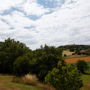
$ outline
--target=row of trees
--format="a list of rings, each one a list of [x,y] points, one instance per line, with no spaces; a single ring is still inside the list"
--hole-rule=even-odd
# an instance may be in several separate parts
[[[10,39],[10,38],[6,40],[2,43],[0,45],[0,73],[15,74],[13,75],[21,76],[27,74],[27,73],[36,74],[40,81],[41,81],[50,85],[54,87],[58,90],[67,90],[68,87],[68,90],[79,90],[79,89],[82,85],[82,80],[80,78],[80,74],[76,66],[72,65],[67,65],[64,61],[62,57],[62,49],[60,48],[56,48],[52,46],[50,47],[46,45],[43,47],[42,45],[41,48],[37,49],[33,51],[30,49],[24,44],[18,41],[15,41],[14,39]]]
[[[58,61],[61,60],[62,60],[62,53],[61,49],[58,49],[52,46],[53,47],[50,47],[46,45],[43,48],[42,45],[40,49],[37,49],[33,51],[27,47],[26,46],[26,45],[18,41],[13,40],[15,39],[10,39],[10,38],[6,40],[5,39],[5,43],[4,41],[0,46],[0,73],[7,73],[19,75],[23,75],[30,72],[30,73],[34,73],[37,74],[37,75],[40,79],[44,79],[43,78],[47,73],[50,70],[52,70],[52,68],[56,67]]]

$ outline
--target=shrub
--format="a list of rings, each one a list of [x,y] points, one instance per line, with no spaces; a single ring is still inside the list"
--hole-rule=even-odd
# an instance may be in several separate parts
[[[88,68],[88,66],[86,62],[82,60],[79,60],[76,65],[77,65],[78,70],[82,73],[86,73],[85,72]]]
[[[62,64],[60,61],[58,64],[58,67],[53,69],[51,72],[49,72],[45,78],[45,82],[50,85],[54,87],[58,90],[79,90],[82,86],[82,84],[83,86],[82,81],[80,77],[81,76],[77,69],[78,68],[74,65],[65,65],[67,66],[63,65]]]
[[[38,77],[37,79],[36,75],[26,74],[28,75],[22,76],[24,77],[19,77],[17,76],[13,77],[12,82],[25,84],[29,85],[33,85],[38,86],[36,85],[40,82],[38,82]]]
[[[33,85],[37,85],[38,81],[38,77],[37,79],[36,75],[34,75],[28,74],[23,77],[24,84]]]

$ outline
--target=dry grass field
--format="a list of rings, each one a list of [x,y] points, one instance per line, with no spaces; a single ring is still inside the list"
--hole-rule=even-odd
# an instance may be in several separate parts
[[[75,63],[79,60],[83,60],[87,62],[90,62],[90,56],[82,56],[80,57],[75,57],[65,58],[66,63],[68,64]]]
[[[74,52],[70,52],[69,50],[64,50],[62,54],[63,57],[65,54],[68,56],[72,55]]]

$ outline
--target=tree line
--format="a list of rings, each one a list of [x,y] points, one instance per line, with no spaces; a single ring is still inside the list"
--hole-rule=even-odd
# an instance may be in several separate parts
[[[74,54],[81,55],[89,55],[90,57],[90,45],[78,45],[75,44],[71,45],[60,46],[57,48],[62,48],[64,50],[71,50],[69,51],[74,52]]]
[[[38,49],[34,50],[32,50],[29,48],[24,44],[18,41],[16,41],[13,39],[7,38],[4,42],[0,43],[0,73],[7,74],[13,74],[17,76],[22,76],[28,73],[33,74],[34,74],[38,77],[41,82],[48,84],[54,87],[58,90],[79,90],[82,86],[83,84],[81,79],[81,75],[76,66],[77,65],[67,65],[64,60],[62,56],[62,48],[57,48],[53,46],[49,46],[45,45],[46,46],[42,46]]]

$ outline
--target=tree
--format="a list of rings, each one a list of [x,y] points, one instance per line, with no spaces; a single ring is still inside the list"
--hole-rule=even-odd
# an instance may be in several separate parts
[[[80,88],[81,88],[83,84],[82,85],[82,81],[80,77],[81,76],[77,69],[78,68],[74,65],[67,65],[63,64],[60,60],[57,67],[58,68],[55,68],[46,75],[45,80],[46,83],[54,87],[58,90],[80,90]]]
[[[48,73],[48,71],[52,70],[53,68],[57,66],[57,62],[59,61],[59,58],[51,54],[48,54],[48,55],[47,54],[44,54],[38,59],[37,64],[36,66],[38,70],[37,70],[38,71],[38,74],[37,75],[38,75],[38,77],[40,80],[44,80],[45,76],[46,76],[46,74]],[[37,66],[38,66],[38,67]]]
[[[86,73],[85,72],[88,68],[88,67],[87,63],[83,60],[79,60],[76,65],[77,65],[78,70],[82,73]]]
[[[50,46],[52,47],[50,47],[46,45],[44,46],[46,47],[42,47],[41,49],[38,49],[34,51],[33,52],[35,56],[34,55],[34,60],[35,60],[37,61],[33,64],[34,70],[32,72],[37,75],[40,81],[44,81],[45,76],[49,73],[47,72],[51,70],[55,67],[56,67],[59,60],[62,60],[62,54],[60,53],[62,53],[61,49],[57,49],[57,48]]]
[[[30,66],[29,59],[27,56],[22,56],[21,58],[21,56],[17,58],[14,63],[14,73],[19,76],[25,75],[25,74],[29,73]]]
[[[16,59],[20,56],[22,56],[28,52],[32,52],[31,51],[28,47],[27,48],[25,44],[18,42],[20,41],[15,41],[14,39],[7,38],[9,39],[4,40],[6,41],[1,44],[0,45],[0,69],[1,67],[0,72],[3,73],[13,73],[13,64]]]

